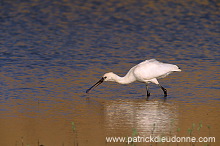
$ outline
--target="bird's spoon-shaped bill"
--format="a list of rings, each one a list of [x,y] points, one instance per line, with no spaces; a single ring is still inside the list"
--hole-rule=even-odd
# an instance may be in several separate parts
[[[103,82],[105,78],[103,76],[98,82],[93,85],[93,86],[86,90],[86,94],[87,92],[88,94],[91,89],[96,87],[102,83],[103,83]]]

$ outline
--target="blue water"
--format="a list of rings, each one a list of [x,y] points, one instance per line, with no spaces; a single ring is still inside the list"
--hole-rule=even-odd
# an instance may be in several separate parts
[[[153,1],[146,1],[142,0],[138,1],[103,1],[99,0],[95,1],[60,1],[56,0],[52,1],[9,1],[3,0],[1,3],[1,38],[0,42],[1,54],[1,82],[0,86],[1,92],[1,103],[7,103],[12,99],[19,99],[23,100],[27,99],[52,101],[59,98],[70,100],[91,96],[101,98],[113,99],[124,98],[140,98],[144,97],[145,91],[144,85],[137,83],[133,85],[119,85],[112,83],[106,83],[93,91],[89,96],[84,92],[106,72],[113,71],[121,76],[125,75],[128,70],[134,65],[146,59],[155,58],[163,62],[172,63],[180,66],[183,72],[173,74],[161,81],[161,84],[168,88],[169,98],[177,100],[189,100],[184,97],[190,97],[190,102],[198,102],[192,99],[204,101],[208,99],[213,100],[219,100],[219,94],[220,52],[219,48],[220,42],[220,22],[219,3],[216,1]],[[162,93],[156,86],[152,85],[152,90],[159,98]]]

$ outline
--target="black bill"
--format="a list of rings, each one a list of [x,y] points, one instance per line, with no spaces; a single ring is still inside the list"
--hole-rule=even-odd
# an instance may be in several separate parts
[[[93,85],[93,86],[86,90],[86,94],[87,92],[88,94],[91,89],[96,87],[102,83],[103,83],[103,82],[105,78],[103,76],[98,82]]]

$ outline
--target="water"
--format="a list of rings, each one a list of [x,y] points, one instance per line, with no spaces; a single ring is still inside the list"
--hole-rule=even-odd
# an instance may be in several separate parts
[[[220,55],[219,46],[220,42],[219,27],[219,3],[215,1],[154,1],[130,1],[100,1],[73,1],[69,0],[37,1],[1,1],[1,38],[0,42],[1,54],[1,71],[0,126],[1,132],[0,145],[41,145],[49,146],[72,145],[77,141],[79,145],[115,145],[115,143],[105,143],[105,136],[125,136],[132,135],[132,129],[136,129],[140,135],[147,136],[151,134],[155,124],[154,135],[171,134],[176,134],[176,128],[181,128],[180,136],[188,136],[186,131],[193,123],[197,124],[202,121],[204,125],[212,125],[211,135],[219,139],[219,120],[220,102],[219,93]],[[155,58],[163,62],[175,64],[181,67],[182,72],[174,73],[159,81],[168,91],[168,98],[164,103],[162,91],[156,85],[150,84],[151,97],[149,101],[145,101],[145,84],[137,83],[126,85],[121,85],[114,83],[104,83],[88,94],[84,93],[88,88],[101,78],[104,73],[112,71],[121,76],[125,75],[130,68],[143,60]],[[75,139],[71,130],[71,121],[76,123],[77,135]],[[204,128],[199,134],[195,132],[195,136],[207,136],[208,128]],[[121,146],[126,143],[116,143]]]

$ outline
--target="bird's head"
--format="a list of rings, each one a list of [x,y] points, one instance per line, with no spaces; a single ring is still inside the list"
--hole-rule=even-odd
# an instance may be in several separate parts
[[[105,81],[115,81],[115,79],[116,75],[112,72],[108,72],[110,73],[105,73],[100,80],[87,90],[86,89],[86,93],[90,93],[89,92],[91,89],[96,87]]]
[[[115,81],[115,77],[116,75],[112,72],[108,72],[110,73],[105,73],[102,78],[104,78],[104,81]]]

